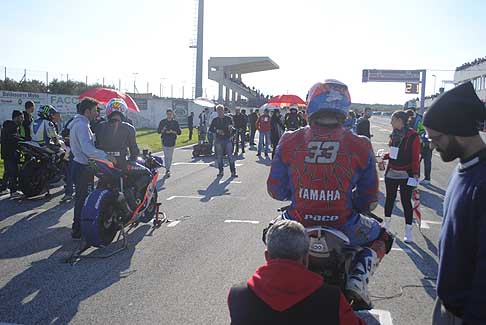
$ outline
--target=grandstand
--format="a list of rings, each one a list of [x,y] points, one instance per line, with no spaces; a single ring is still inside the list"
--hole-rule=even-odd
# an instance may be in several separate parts
[[[234,106],[244,104],[255,107],[261,106],[269,99],[269,95],[265,95],[256,89],[245,84],[242,79],[243,74],[265,71],[280,68],[277,64],[268,57],[211,57],[208,62],[208,79],[218,82],[218,101],[223,102],[230,106]]]

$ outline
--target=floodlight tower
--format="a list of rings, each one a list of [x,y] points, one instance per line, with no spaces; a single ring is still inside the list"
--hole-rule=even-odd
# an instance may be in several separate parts
[[[204,0],[199,0],[198,9],[198,16],[197,33],[196,48],[197,46],[196,68],[195,91],[195,98],[201,97],[203,92],[202,85],[203,60],[203,31],[204,9]]]

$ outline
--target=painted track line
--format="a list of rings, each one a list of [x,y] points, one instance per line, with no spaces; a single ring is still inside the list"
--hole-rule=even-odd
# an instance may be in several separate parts
[[[223,222],[228,223],[242,223],[259,224],[260,222],[260,221],[244,220],[226,220]]]
[[[166,226],[169,227],[174,227],[182,221],[180,220],[176,220],[171,222]]]

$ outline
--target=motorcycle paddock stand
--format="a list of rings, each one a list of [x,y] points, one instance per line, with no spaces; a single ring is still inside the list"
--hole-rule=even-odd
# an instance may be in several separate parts
[[[164,223],[170,222],[172,221],[168,219],[165,213],[166,212],[160,211],[160,209],[161,203],[157,203],[157,205],[155,215],[153,222],[153,228],[158,228]],[[162,218],[159,216],[162,215]]]
[[[126,232],[124,227],[121,227],[120,231],[115,242],[113,244],[120,242],[120,236],[122,239],[122,243],[121,247],[117,249],[112,252],[105,254],[93,256],[89,255],[84,255],[82,254],[92,246],[90,244],[83,240],[77,249],[75,249],[71,255],[65,262],[70,264],[73,266],[82,259],[88,259],[86,258],[97,259],[105,259],[115,255],[121,252],[129,247],[128,243],[128,239],[127,237],[128,233]],[[99,249],[103,249],[110,246],[109,244],[108,246],[102,247]]]

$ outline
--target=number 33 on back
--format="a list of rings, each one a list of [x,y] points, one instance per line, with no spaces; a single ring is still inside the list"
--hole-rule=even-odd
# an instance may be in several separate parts
[[[320,141],[312,141],[308,143],[308,155],[306,156],[304,161],[307,163],[320,164],[327,164],[334,163],[336,159],[339,148],[339,142],[335,141],[322,142]]]

